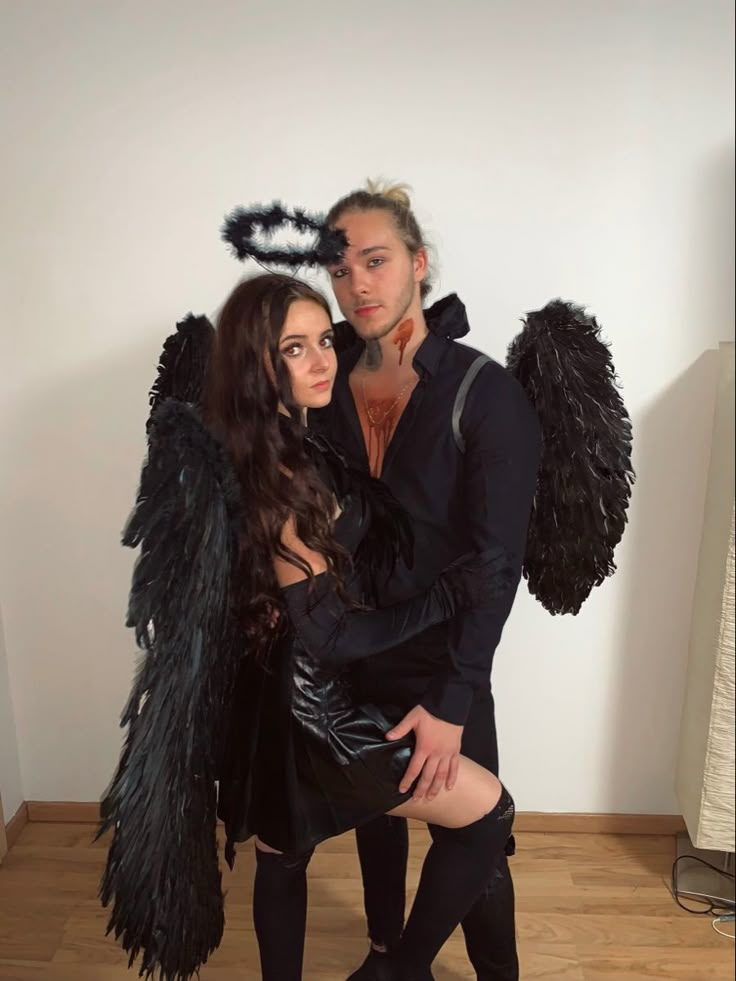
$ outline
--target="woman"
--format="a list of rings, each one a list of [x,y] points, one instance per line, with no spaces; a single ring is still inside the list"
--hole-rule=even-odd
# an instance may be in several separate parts
[[[456,562],[423,594],[390,608],[370,611],[364,604],[372,578],[385,572],[407,535],[402,514],[379,483],[349,469],[328,443],[309,436],[302,422],[306,410],[328,404],[336,371],[329,306],[319,292],[289,277],[269,274],[241,283],[227,300],[218,321],[200,413],[192,405],[170,397],[154,407],[139,500],[123,541],[143,545],[133,584],[128,618],[146,655],[122,723],[130,725],[124,755],[103,807],[103,830],[115,829],[102,888],[103,903],[114,901],[110,926],[133,957],[142,954],[142,971],[173,979],[187,979],[218,944],[222,930],[222,898],[214,837],[214,782],[219,777],[219,812],[225,823],[231,863],[236,842],[256,835],[258,869],[306,861],[315,843],[388,812],[465,832],[436,838],[427,856],[414,906],[395,957],[376,966],[376,978],[431,979],[430,962],[490,878],[510,832],[514,803],[493,774],[461,757],[453,791],[416,803],[397,787],[411,755],[411,741],[385,739],[395,720],[387,707],[357,706],[351,698],[349,664],[391,647],[466,608],[490,603],[508,583],[509,572],[502,548]],[[256,874],[254,913],[265,981],[297,981],[301,976],[306,896],[275,902]]]

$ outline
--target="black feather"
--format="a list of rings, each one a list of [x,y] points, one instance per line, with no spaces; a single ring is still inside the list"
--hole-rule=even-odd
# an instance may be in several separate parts
[[[237,483],[222,448],[211,438],[194,409],[173,399],[158,404],[151,419],[148,458],[144,466],[137,503],[123,534],[124,545],[142,547],[134,572],[127,617],[143,655],[121,724],[128,729],[119,766],[103,801],[100,834],[113,833],[100,891],[103,904],[112,908],[108,927],[130,955],[129,966],[140,956],[140,976],[158,977],[163,981],[188,981],[219,944],[225,923],[216,836],[216,766],[223,710],[243,650],[234,641],[229,607],[231,568],[236,554],[240,503]]]
[[[201,402],[215,331],[210,321],[205,316],[195,316],[190,313],[176,325],[176,331],[167,338],[160,356],[156,379],[151,389],[149,397],[150,412],[147,429],[151,426],[151,420],[156,409],[165,399],[172,398],[197,405]]]
[[[400,560],[408,568],[413,568],[414,534],[409,516],[384,483],[356,469],[351,469],[351,478],[368,500],[370,509],[370,532],[362,539],[353,556],[353,563],[368,591],[368,597],[373,606],[378,606],[381,593]]]
[[[631,459],[632,431],[630,419],[620,394],[608,346],[601,340],[598,322],[574,304],[556,300],[526,317],[524,328],[508,348],[507,367],[524,388],[539,417],[544,439],[537,490],[532,510],[524,569],[530,590],[550,613],[577,613],[592,590],[615,571],[614,550],[623,535],[634,477]]]
[[[333,488],[338,500],[349,490],[359,497],[369,521],[369,529],[352,556],[353,565],[367,593],[367,598],[376,607],[381,590],[392,574],[398,562],[402,561],[409,568],[413,568],[414,534],[409,516],[383,482],[356,468],[349,466],[345,458],[324,435],[309,431],[305,436],[305,448],[322,473],[326,483]]]
[[[347,245],[345,234],[340,230],[326,228],[323,215],[310,214],[301,209],[287,210],[281,203],[274,201],[269,206],[255,205],[248,208],[237,207],[225,219],[221,232],[223,240],[229,244],[234,255],[242,261],[250,257],[261,264],[297,268],[303,266],[317,266],[339,261]],[[310,246],[296,246],[276,247],[268,245],[268,241],[277,230],[291,225],[299,234],[314,232],[316,236]],[[262,237],[260,244],[255,238],[259,233]]]

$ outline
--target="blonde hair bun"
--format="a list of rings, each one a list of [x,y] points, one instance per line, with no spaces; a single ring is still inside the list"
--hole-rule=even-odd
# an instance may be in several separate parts
[[[368,179],[366,182],[366,189],[370,195],[377,195],[408,209],[411,209],[410,186],[404,183],[391,183],[382,179]]]

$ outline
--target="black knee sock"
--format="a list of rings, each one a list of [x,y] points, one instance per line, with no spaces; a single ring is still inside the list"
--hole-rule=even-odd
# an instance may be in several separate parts
[[[433,842],[426,856],[415,900],[403,935],[396,952],[397,962],[407,980],[426,972],[442,946],[471,908],[490,880],[502,856],[510,833],[514,815],[514,803],[504,788],[498,803],[488,815],[466,827],[454,829],[431,827]]]
[[[363,881],[364,903],[370,939],[375,944],[393,948],[398,942],[404,926],[406,885],[406,874],[408,859],[408,830],[406,820],[399,817],[384,815],[356,829],[356,837]]]
[[[307,867],[313,851],[297,856],[266,852],[256,848],[256,870],[253,903],[253,917],[259,948],[263,981],[301,981],[302,973],[307,905]]]

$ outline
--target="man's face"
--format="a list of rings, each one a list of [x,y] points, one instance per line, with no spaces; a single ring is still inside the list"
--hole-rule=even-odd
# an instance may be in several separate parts
[[[427,267],[426,253],[422,250],[412,256],[396,230],[391,214],[384,210],[372,210],[361,212],[347,212],[339,218],[337,225],[345,231],[349,243],[342,262],[329,267],[333,289],[342,314],[364,340],[377,340],[385,336],[406,318],[419,316],[421,309],[420,284]]]

